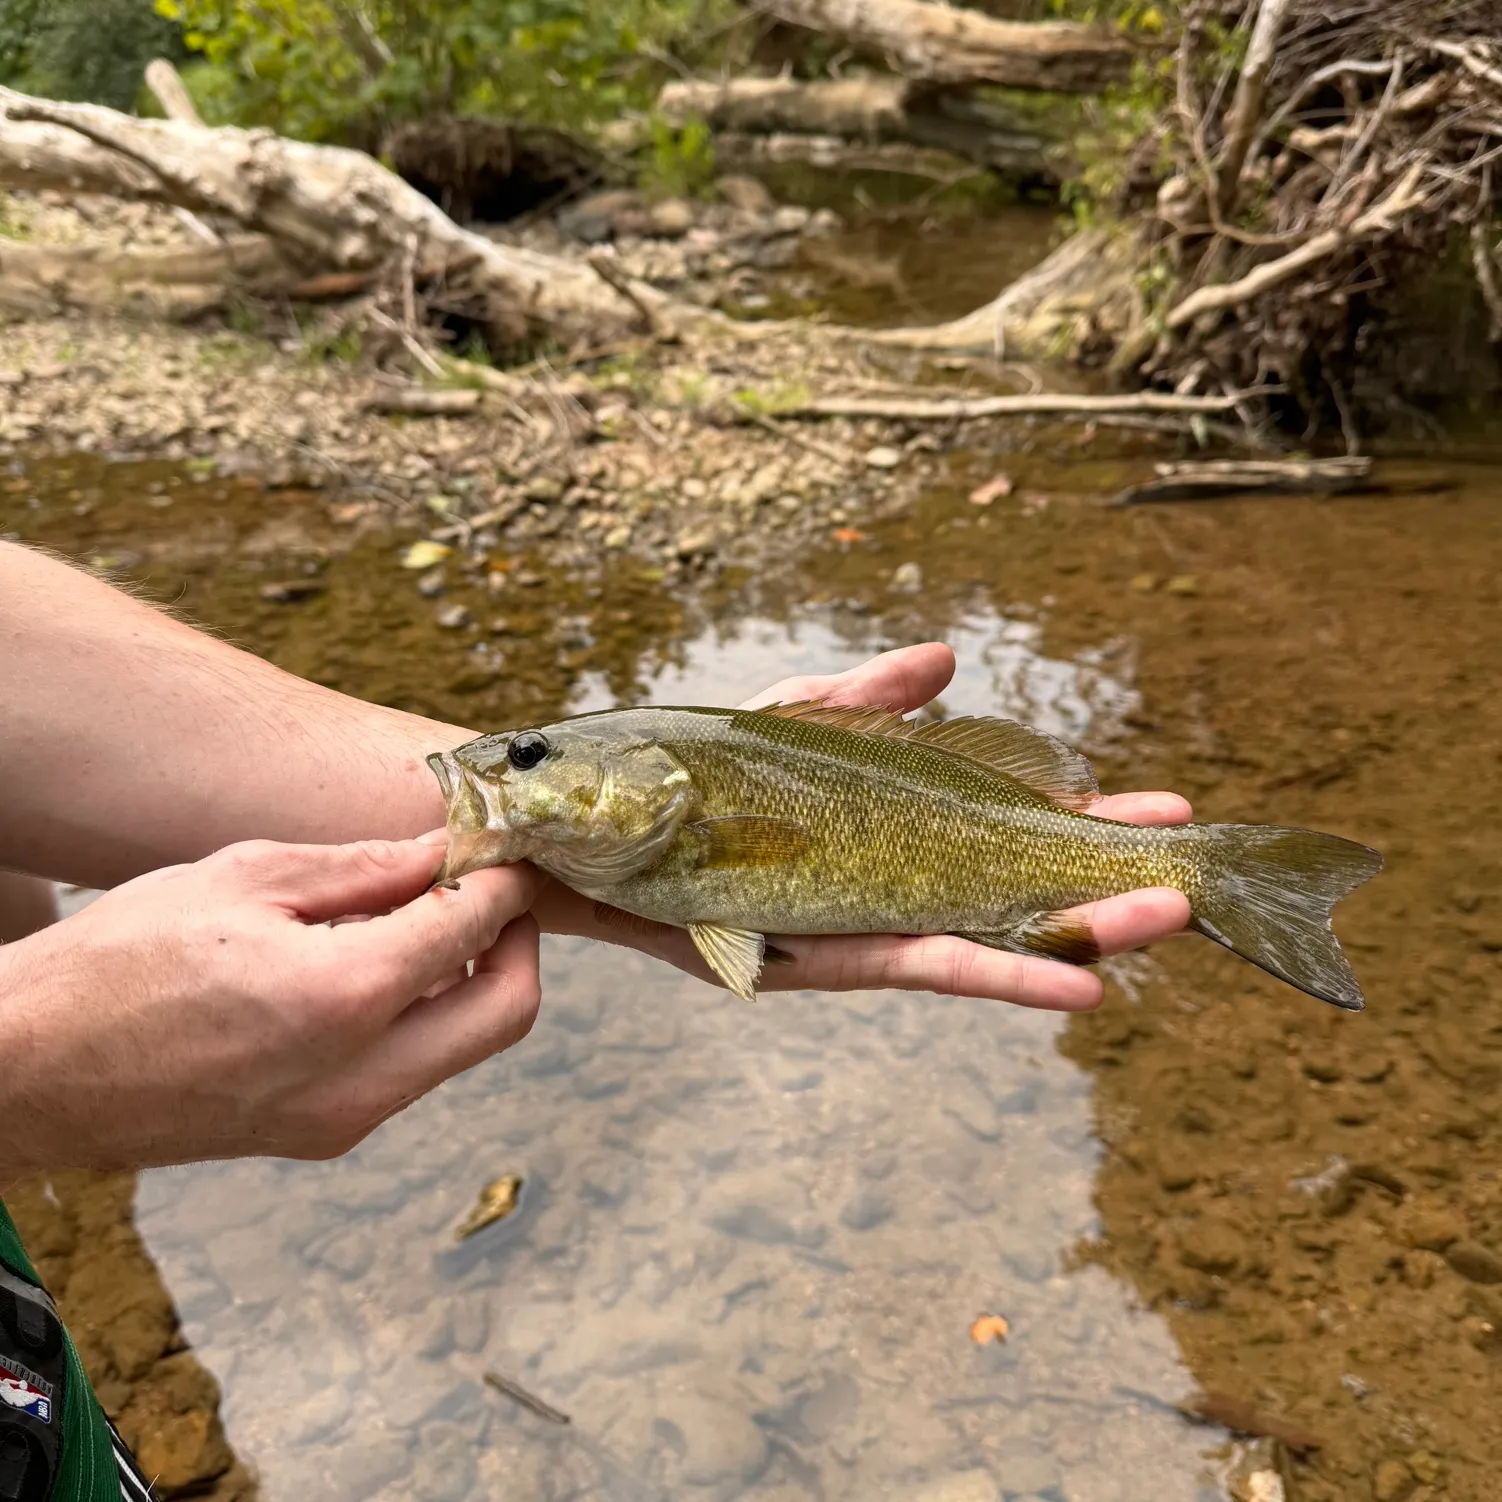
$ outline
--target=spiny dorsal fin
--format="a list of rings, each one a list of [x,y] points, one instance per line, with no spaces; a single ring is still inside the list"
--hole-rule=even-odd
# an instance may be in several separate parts
[[[795,719],[836,728],[874,734],[887,734],[906,724],[901,714],[886,708],[866,706],[830,706],[821,701],[802,701],[768,706],[754,712],[785,718]]]
[[[1086,757],[1050,735],[1015,721],[996,718],[967,717],[937,723],[906,727],[900,737],[964,756],[1017,780],[1062,807],[1077,810],[1087,809],[1100,795],[1094,770]]]
[[[1094,771],[1086,757],[1052,736],[1016,721],[992,717],[968,717],[926,724],[905,720],[900,714],[882,707],[829,706],[820,701],[802,702],[770,706],[757,712],[864,733],[913,741],[961,755],[1015,779],[1060,806],[1077,811],[1087,809],[1100,795]]]

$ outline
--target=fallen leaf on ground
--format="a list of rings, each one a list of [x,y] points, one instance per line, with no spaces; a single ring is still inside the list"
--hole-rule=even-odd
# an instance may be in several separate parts
[[[841,526],[833,529],[831,535],[833,541],[843,544],[852,544],[866,540],[867,535],[857,528],[848,526]]]
[[[510,1174],[491,1182],[482,1189],[475,1205],[454,1232],[456,1241],[465,1240],[497,1221],[509,1215],[516,1209],[524,1180],[518,1175]]]
[[[1009,1323],[1005,1317],[998,1315],[983,1315],[975,1320],[970,1327],[970,1337],[975,1344],[982,1345],[992,1342],[1004,1343],[1009,1333]]]

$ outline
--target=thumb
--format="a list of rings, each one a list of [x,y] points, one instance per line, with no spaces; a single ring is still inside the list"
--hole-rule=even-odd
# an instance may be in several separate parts
[[[230,847],[213,859],[226,863],[236,883],[308,922],[322,922],[346,916],[381,913],[411,901],[433,884],[444,856],[442,832],[404,841],[371,840],[339,845],[303,845],[256,842]]]

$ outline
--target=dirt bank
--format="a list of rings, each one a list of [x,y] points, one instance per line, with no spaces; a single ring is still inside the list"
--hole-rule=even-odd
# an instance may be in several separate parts
[[[184,1345],[174,1304],[133,1227],[134,1175],[72,1172],[22,1184],[5,1199],[35,1266],[57,1302],[100,1400],[162,1498],[208,1497],[215,1502],[252,1502],[258,1493],[253,1479],[231,1452],[219,1420],[219,1386]]]

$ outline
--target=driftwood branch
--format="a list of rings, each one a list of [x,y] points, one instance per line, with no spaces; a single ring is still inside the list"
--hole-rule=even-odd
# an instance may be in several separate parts
[[[1123,489],[1112,503],[1117,506],[1156,502],[1218,499],[1256,493],[1327,494],[1356,492],[1371,489],[1372,460],[1361,456],[1320,460],[1236,460],[1156,464],[1155,480]]]
[[[1202,315],[1222,312],[1247,302],[1281,284],[1339,250],[1343,245],[1392,228],[1394,223],[1423,200],[1418,188],[1424,172],[1424,163],[1414,163],[1384,200],[1355,219],[1348,229],[1335,228],[1317,234],[1288,254],[1259,266],[1233,283],[1203,287],[1188,295],[1171,310],[1165,321],[1169,330],[1180,329]]]
[[[855,48],[886,59],[906,77],[928,83],[963,86],[987,83],[1017,88],[1096,94],[1127,77],[1134,52],[1124,39],[1104,29],[1068,23],[1025,23],[999,20],[985,14],[927,0],[754,0],[757,9],[782,21],[838,37]]]
[[[1048,157],[1049,142],[1035,130],[1023,128],[994,106],[961,96],[926,94],[904,79],[880,76],[861,76],[807,83],[789,78],[740,77],[717,81],[682,80],[666,83],[658,98],[658,110],[673,124],[699,117],[717,131],[743,135],[840,137],[866,146],[899,145],[939,150],[1001,174],[1039,178],[1055,176]]]
[[[204,123],[177,69],[167,59],[157,58],[147,65],[144,76],[146,85],[162,108],[167,118],[202,127]]]
[[[967,420],[1006,416],[1107,416],[1136,415],[1208,416],[1233,412],[1254,393],[1235,393],[1224,396],[1191,396],[1147,391],[1130,395],[1098,395],[1040,392],[1025,394],[953,399],[901,399],[839,396],[815,399],[795,407],[779,409],[778,416],[877,418],[890,420],[927,421]]]
[[[1229,215],[1235,203],[1242,171],[1262,114],[1268,79],[1275,57],[1279,37],[1292,0],[1262,0],[1259,8],[1231,107],[1226,117],[1216,193],[1219,213]]]
[[[451,280],[463,274],[468,290],[524,325],[569,341],[625,335],[642,306],[667,305],[666,296],[647,284],[632,283],[633,300],[623,296],[585,265],[491,241],[456,225],[431,201],[361,152],[282,139],[263,131],[207,129],[186,122],[137,119],[100,106],[43,101],[0,87],[0,187],[53,188],[168,204],[266,236],[305,275],[398,268],[408,261],[443,269]]]

